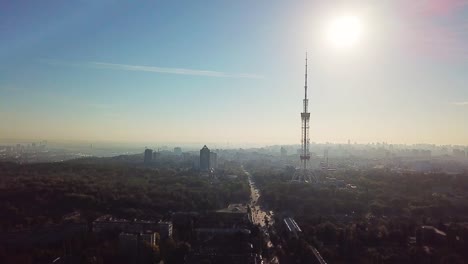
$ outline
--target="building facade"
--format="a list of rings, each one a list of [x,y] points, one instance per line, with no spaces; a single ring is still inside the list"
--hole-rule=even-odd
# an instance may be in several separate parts
[[[151,149],[145,149],[144,156],[144,163],[147,164],[151,163],[153,159],[153,150]]]
[[[218,165],[217,153],[214,152],[210,152],[210,168],[213,169],[217,169]]]
[[[175,147],[173,151],[175,155],[182,155],[182,149],[179,147]]]
[[[203,171],[209,171],[210,169],[210,152],[209,148],[205,145],[204,146],[200,151],[200,170]]]

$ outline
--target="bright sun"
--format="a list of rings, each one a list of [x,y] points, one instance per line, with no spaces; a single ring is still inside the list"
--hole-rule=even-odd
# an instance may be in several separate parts
[[[356,45],[360,40],[362,33],[362,24],[360,19],[356,16],[351,15],[342,16],[336,17],[332,19],[326,30],[327,39],[334,47],[342,49],[351,47]]]

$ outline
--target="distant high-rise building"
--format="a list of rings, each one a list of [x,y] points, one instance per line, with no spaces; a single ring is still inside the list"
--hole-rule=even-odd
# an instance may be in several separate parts
[[[182,149],[179,147],[175,147],[174,150],[174,154],[179,155],[183,154],[182,153]]]
[[[160,154],[162,154],[158,151],[154,151],[153,154],[153,161],[155,161],[159,159],[160,158]]]
[[[465,156],[465,151],[463,150],[457,149],[453,149],[453,156],[457,158],[464,158]]]
[[[210,168],[213,169],[217,169],[218,164],[217,157],[217,153],[213,152],[210,152]]]
[[[287,155],[287,150],[283,147],[281,147],[280,152],[281,157],[286,157]]]
[[[199,170],[200,168],[200,158],[198,157],[194,157],[193,160],[192,168],[195,170]]]
[[[203,171],[208,171],[210,168],[210,151],[206,145],[204,145],[204,146],[200,151],[200,170]]]
[[[432,153],[431,150],[421,150],[421,156],[426,158],[431,157]]]
[[[190,153],[184,152],[186,153],[182,153],[182,158],[184,161],[188,161],[192,160],[192,155]]]
[[[329,166],[329,150],[328,148],[324,150],[324,156],[326,169],[328,170]]]
[[[145,149],[144,156],[144,163],[147,164],[151,163],[152,162],[153,154],[153,150],[151,149]]]

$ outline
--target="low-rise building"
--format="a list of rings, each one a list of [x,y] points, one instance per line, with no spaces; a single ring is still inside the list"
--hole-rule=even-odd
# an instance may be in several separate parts
[[[131,221],[126,219],[122,219],[116,218],[110,215],[105,215],[100,217],[93,222],[93,232],[101,232],[104,230],[115,230],[120,231],[126,233],[145,233],[149,231],[159,232],[161,238],[164,239],[172,237],[172,222],[166,222],[160,221],[158,222],[150,220],[135,220]]]

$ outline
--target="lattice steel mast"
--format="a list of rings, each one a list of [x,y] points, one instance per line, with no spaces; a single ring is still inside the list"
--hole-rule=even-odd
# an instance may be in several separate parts
[[[307,67],[308,66],[307,59],[307,54],[306,52],[305,65],[305,84],[304,86],[305,96],[303,100],[303,111],[301,114],[302,125],[301,130],[301,152],[300,156],[301,166],[294,176],[293,180],[297,180],[302,182],[306,182],[311,180],[311,174],[308,169],[308,165],[310,158],[309,146],[310,142],[309,133],[309,126],[310,114],[308,111],[308,100],[307,95],[308,87],[307,83],[308,79],[307,72],[308,74]]]

